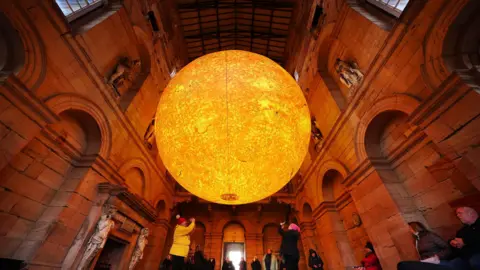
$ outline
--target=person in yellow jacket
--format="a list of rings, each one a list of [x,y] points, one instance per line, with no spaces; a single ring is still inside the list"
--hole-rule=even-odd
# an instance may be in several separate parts
[[[172,255],[172,270],[184,270],[185,264],[185,259],[188,255],[190,243],[190,235],[193,231],[195,227],[195,219],[193,218],[190,219],[190,224],[188,224],[187,220],[179,215],[177,215],[177,225],[176,225],[173,237],[173,242],[172,246],[170,250],[170,255]]]

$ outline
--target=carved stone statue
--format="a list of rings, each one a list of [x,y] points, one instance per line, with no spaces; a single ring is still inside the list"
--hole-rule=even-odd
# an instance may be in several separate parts
[[[96,226],[95,231],[89,240],[84,254],[77,269],[78,270],[88,269],[90,264],[93,259],[97,254],[104,246],[107,240],[109,232],[115,226],[115,222],[111,219],[117,210],[114,206],[106,205],[104,208],[104,212],[100,218]]]
[[[350,89],[349,95],[350,97],[353,93],[352,89],[353,90],[361,83],[364,77],[363,73],[360,71],[358,65],[354,62],[348,63],[339,59],[337,59],[335,65],[335,69],[337,73],[338,73],[340,77],[340,81]]]
[[[140,233],[139,237],[138,237],[136,246],[132,256],[132,258],[129,265],[129,270],[130,270],[134,269],[136,265],[143,257],[143,253],[144,249],[148,242],[147,238],[149,234],[149,229],[147,228],[143,228]]]
[[[112,88],[117,98],[121,97],[125,93],[132,87],[136,77],[138,76],[141,70],[141,64],[140,60],[131,60],[127,58],[123,58],[119,60],[119,61],[110,73],[106,76],[105,80]]]
[[[317,121],[316,121],[315,117],[312,117],[311,122],[311,129],[312,137],[314,141],[314,148],[317,152],[320,150],[322,142],[323,142],[323,135],[317,125]]]
[[[152,150],[154,143],[155,138],[154,133],[155,118],[153,118],[146,131],[144,135],[144,143],[147,147],[148,149]]]

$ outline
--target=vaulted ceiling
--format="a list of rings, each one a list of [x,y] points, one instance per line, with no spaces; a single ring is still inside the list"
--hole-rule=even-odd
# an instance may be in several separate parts
[[[177,0],[177,6],[185,39],[187,43],[188,56],[190,61],[200,56],[213,52],[231,49],[246,50],[267,56],[281,65],[285,62],[284,53],[288,38],[290,24],[294,6],[294,1],[276,0]]]

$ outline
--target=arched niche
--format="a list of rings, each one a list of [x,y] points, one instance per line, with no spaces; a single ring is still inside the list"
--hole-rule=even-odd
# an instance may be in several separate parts
[[[240,223],[236,222],[231,222],[227,224],[226,224],[224,228],[223,229],[223,242],[229,242],[244,243],[245,241],[245,230],[244,226]]]
[[[269,223],[264,226],[262,231],[263,237],[263,254],[266,254],[268,249],[271,249],[274,254],[278,254],[280,251],[281,237],[278,232],[278,224]]]
[[[408,119],[408,115],[401,111],[392,110],[390,111],[386,111],[381,113],[374,118],[367,129],[365,137],[365,146],[367,154],[369,158],[387,158],[391,152],[400,145],[408,138],[409,132],[412,128],[407,121]]]
[[[132,167],[124,172],[122,176],[125,180],[125,182],[131,191],[140,195],[143,196],[145,195],[145,176],[143,172],[140,168],[136,167]]]
[[[190,240],[191,240],[190,247],[192,251],[195,251],[197,246],[201,249],[199,250],[205,250],[205,239],[206,227],[202,222],[196,221],[195,225],[195,229],[191,235]]]
[[[343,186],[342,183],[344,179],[341,173],[334,169],[330,169],[324,174],[322,184],[322,192],[324,201],[333,202],[335,202],[342,194],[345,191]]]
[[[313,217],[312,211],[313,212],[311,207],[310,204],[309,204],[305,202],[303,205],[302,210],[302,220],[306,222],[311,222]]]
[[[480,1],[474,0],[470,0],[461,10],[449,27],[443,42],[442,56],[446,66],[450,72],[456,72],[466,84],[473,88],[478,92],[480,92],[480,71],[478,67],[480,64],[480,31],[478,31],[480,24],[480,16],[478,16],[480,9]]]
[[[10,74],[19,72],[23,66],[25,62],[24,46],[22,40],[20,36],[9,20],[4,13],[0,11],[0,80],[1,80]]]
[[[91,155],[98,154],[100,150],[101,140],[101,132],[94,118],[87,113],[80,110],[73,109],[69,110],[63,111],[59,114],[60,121],[49,126],[51,129],[58,134],[57,142],[68,145],[70,147],[75,150],[81,155]]]

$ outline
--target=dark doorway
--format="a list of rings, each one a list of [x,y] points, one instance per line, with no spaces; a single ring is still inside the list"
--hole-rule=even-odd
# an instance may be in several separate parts
[[[229,258],[232,262],[235,268],[235,270],[239,270],[239,265],[241,258],[245,258],[245,254],[244,243],[226,242],[224,244],[224,253],[223,255],[224,259]]]
[[[119,269],[121,260],[123,256],[124,250],[125,252],[126,243],[122,241],[115,238],[108,238],[96,264],[94,269],[96,270]]]

